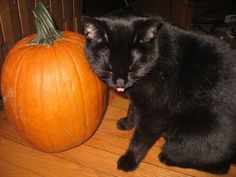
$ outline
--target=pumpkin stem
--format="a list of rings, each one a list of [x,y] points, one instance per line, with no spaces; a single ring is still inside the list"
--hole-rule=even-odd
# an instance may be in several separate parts
[[[29,44],[33,45],[36,44],[48,45],[47,44],[53,45],[55,41],[62,38],[62,36],[59,31],[57,31],[54,23],[48,11],[44,5],[40,2],[36,5],[36,6],[33,12],[35,19],[35,23],[37,31],[37,37],[30,41]]]

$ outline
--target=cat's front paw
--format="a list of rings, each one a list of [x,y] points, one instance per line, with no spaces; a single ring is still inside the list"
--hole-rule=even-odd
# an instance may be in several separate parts
[[[138,164],[133,157],[132,157],[128,155],[123,155],[125,156],[121,156],[117,163],[117,167],[119,170],[128,171],[133,171],[137,168]]]
[[[166,155],[162,152],[158,155],[160,162],[161,162],[165,164],[166,164],[167,160],[167,159]]]
[[[167,155],[163,152],[162,152],[158,155],[160,162],[162,162],[164,164],[171,166],[175,166],[176,164],[169,159],[168,159]]]
[[[117,128],[121,130],[130,130],[134,127],[132,123],[131,124],[129,120],[126,116],[125,118],[121,118],[117,123]]]

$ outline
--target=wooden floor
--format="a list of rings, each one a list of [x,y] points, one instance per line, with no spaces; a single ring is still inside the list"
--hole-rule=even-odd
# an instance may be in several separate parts
[[[126,115],[129,101],[118,96],[112,92],[110,92],[109,105],[103,121],[102,123],[96,132],[90,139],[80,146],[61,153],[45,153],[32,148],[23,140],[7,120],[3,109],[0,113],[0,177],[88,177],[86,176],[93,177],[99,176],[100,177],[119,176],[128,177],[134,176],[147,177],[184,177],[192,176],[203,177],[209,177],[213,175],[189,169],[185,169],[170,167],[166,166],[159,162],[157,156],[165,140],[160,139],[151,149],[136,171],[127,173],[117,170],[116,165],[117,160],[125,151],[132,135],[132,131],[121,131],[116,128],[116,123],[119,118]],[[236,177],[236,166],[232,166],[228,174],[223,176]]]

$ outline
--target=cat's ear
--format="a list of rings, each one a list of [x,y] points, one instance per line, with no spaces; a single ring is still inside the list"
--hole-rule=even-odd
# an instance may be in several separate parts
[[[148,42],[157,37],[158,32],[161,27],[163,23],[161,18],[155,17],[151,17],[153,18],[149,18],[142,22],[141,26],[136,33],[135,39],[134,40],[140,43],[143,43]]]
[[[107,36],[104,30],[103,26],[100,21],[95,18],[84,16],[82,18],[83,33],[86,39],[93,42],[99,43],[103,41],[103,40],[107,40]]]

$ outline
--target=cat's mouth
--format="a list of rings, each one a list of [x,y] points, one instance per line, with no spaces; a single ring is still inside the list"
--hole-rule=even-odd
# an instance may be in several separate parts
[[[123,87],[118,87],[117,86],[116,91],[120,92],[124,92],[125,88]]]
[[[124,92],[130,88],[133,84],[132,82],[129,82],[127,83],[123,86],[124,85],[120,86],[122,85],[113,86],[114,89],[118,92]]]

